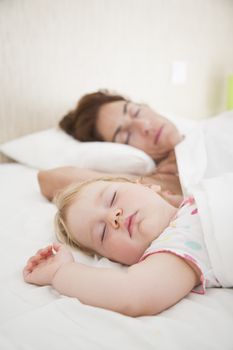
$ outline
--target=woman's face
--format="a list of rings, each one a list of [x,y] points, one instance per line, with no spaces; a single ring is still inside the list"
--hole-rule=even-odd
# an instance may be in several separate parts
[[[164,117],[154,112],[152,109],[145,105],[141,105],[126,101],[116,101],[118,102],[107,103],[100,108],[96,123],[96,127],[98,132],[103,138],[106,141],[127,144],[143,150],[155,160],[159,160],[166,157],[167,153],[173,149],[175,145],[179,143],[182,139],[182,137],[174,124]]]

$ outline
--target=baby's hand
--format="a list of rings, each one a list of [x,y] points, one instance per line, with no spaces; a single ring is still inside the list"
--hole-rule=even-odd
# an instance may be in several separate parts
[[[73,255],[65,245],[55,243],[47,247],[39,250],[36,254],[29,259],[23,271],[23,275],[25,282],[43,286],[46,285],[50,285],[58,269],[62,266],[70,262],[74,261]]]

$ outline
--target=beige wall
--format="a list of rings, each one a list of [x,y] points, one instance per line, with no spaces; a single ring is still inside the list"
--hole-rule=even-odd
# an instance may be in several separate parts
[[[208,117],[225,109],[226,91],[226,78],[233,70],[233,0],[43,0],[1,0],[0,5],[0,126],[0,141],[53,125],[69,108],[73,106],[80,95],[93,90],[106,87],[124,93],[133,98],[150,104],[159,110],[167,113],[194,118]],[[172,68],[175,61],[186,63],[186,81],[178,85],[172,83]]]

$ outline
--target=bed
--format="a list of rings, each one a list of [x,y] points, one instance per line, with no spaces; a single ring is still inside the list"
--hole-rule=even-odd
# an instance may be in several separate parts
[[[48,347],[52,350],[75,349],[147,349],[220,349],[233,349],[233,290],[229,288],[222,288],[208,289],[205,296],[191,293],[179,303],[173,307],[156,316],[151,316],[132,318],[113,312],[81,304],[77,299],[61,296],[50,287],[39,287],[24,283],[22,276],[22,269],[28,257],[32,255],[36,250],[51,243],[55,240],[53,225],[53,218],[55,211],[54,205],[47,201],[40,193],[37,181],[37,169],[19,162],[9,161],[0,165],[0,177],[1,259],[0,315],[1,319],[0,330],[0,348],[5,350],[18,349],[29,349],[40,350]],[[178,155],[184,190],[188,191],[199,182],[201,176],[206,178],[214,168],[207,165],[212,156],[210,150],[215,151],[209,142],[205,142],[203,146],[206,151],[204,160],[201,164],[207,169],[204,177],[203,169],[190,173],[188,162],[189,157],[188,150],[193,152],[192,147],[186,147],[183,153],[181,144]],[[75,257],[78,261],[99,266],[107,266],[115,268],[121,268],[121,266],[105,259],[91,258],[78,251],[74,251]],[[225,162],[221,158],[222,164],[226,166],[225,172],[233,171],[233,165],[232,158],[228,158]],[[195,131],[186,142],[190,145],[192,139],[195,143],[196,137],[200,140],[200,131]],[[219,125],[214,122],[212,124],[212,140],[214,131],[219,130]],[[197,152],[203,154],[203,150],[196,148]],[[192,162],[196,159],[193,154]],[[230,136],[228,141],[232,142]]]

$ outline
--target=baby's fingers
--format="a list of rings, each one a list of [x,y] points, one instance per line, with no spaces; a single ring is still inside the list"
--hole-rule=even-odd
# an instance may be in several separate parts
[[[39,265],[42,260],[43,259],[39,259],[34,256],[35,257],[31,257],[28,261],[23,271],[25,271],[29,273],[30,273]]]
[[[25,282],[31,282],[31,278],[29,277],[31,277],[32,269],[27,265],[26,265],[23,270],[23,277]]]
[[[45,259],[46,259],[53,254],[52,251],[52,246],[50,246],[43,249],[38,250],[36,254],[36,255],[33,256],[29,258],[26,264],[27,267],[31,269],[36,265],[37,265],[42,261]]]
[[[56,253],[64,246],[62,244],[54,242],[52,246],[52,248],[54,252],[55,253]]]
[[[51,245],[50,245],[46,247],[37,251],[36,255],[44,257],[45,256],[51,255],[53,251],[51,250],[53,250],[53,246]]]
[[[23,277],[25,282],[33,284],[37,284],[36,281],[34,274],[34,270],[32,270],[26,266],[23,270]]]
[[[36,256],[33,256],[29,258],[26,264],[27,267],[31,269],[36,265],[38,264],[39,260],[40,259]]]

